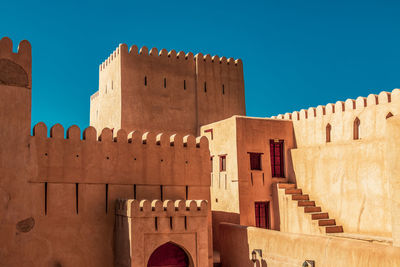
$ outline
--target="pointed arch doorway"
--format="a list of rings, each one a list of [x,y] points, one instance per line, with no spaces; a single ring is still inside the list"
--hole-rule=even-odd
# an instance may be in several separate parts
[[[148,262],[147,267],[189,267],[189,257],[183,249],[171,242],[167,242],[159,247],[152,253]]]

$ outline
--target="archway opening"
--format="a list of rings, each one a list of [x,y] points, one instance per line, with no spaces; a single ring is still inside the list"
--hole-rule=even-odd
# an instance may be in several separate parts
[[[148,262],[147,267],[189,267],[189,257],[183,249],[171,242],[169,242],[162,245],[155,250],[150,257]]]

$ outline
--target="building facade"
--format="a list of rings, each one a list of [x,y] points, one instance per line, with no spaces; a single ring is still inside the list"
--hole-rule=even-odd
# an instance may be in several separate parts
[[[153,49],[119,46],[99,68],[99,90],[91,97],[90,126],[82,131],[75,125],[65,130],[59,123],[48,128],[44,123],[31,126],[32,63],[30,42],[22,41],[14,54],[11,39],[3,38],[0,42],[0,225],[0,266],[116,266],[120,267],[185,266],[195,267],[216,266],[300,266],[304,264],[319,266],[400,266],[400,172],[398,163],[400,159],[400,89],[369,96],[269,118],[245,117],[243,66],[241,61],[222,57]]]

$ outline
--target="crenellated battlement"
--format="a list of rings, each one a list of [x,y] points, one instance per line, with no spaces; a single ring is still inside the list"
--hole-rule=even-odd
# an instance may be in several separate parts
[[[13,44],[11,39],[7,37],[3,37],[0,41],[0,84],[30,88],[31,88],[31,70],[32,66],[31,47],[30,43],[28,41],[24,40],[19,43],[18,49],[16,53],[13,52]]]
[[[303,109],[299,111],[295,111],[291,113],[280,114],[276,116],[272,116],[271,119],[299,120],[309,119],[322,116],[341,113],[356,110],[360,111],[369,107],[378,105],[383,104],[391,103],[393,99],[397,100],[400,99],[400,89],[395,89],[390,92],[382,91],[379,95],[371,94],[366,97],[361,97],[361,96],[356,99],[348,99],[345,101],[338,101],[335,103],[330,103],[325,106],[321,105],[316,107],[311,107],[307,109]]]
[[[179,134],[168,135],[161,133],[157,134],[150,132],[142,133],[135,131],[128,134],[122,129],[115,133],[109,128],[103,129],[98,137],[95,127],[88,127],[82,133],[78,126],[70,126],[65,133],[63,126],[58,124],[51,127],[49,138],[47,134],[47,126],[43,123],[38,123],[33,129],[33,134],[30,142],[32,147],[31,151],[38,166],[38,175],[32,179],[37,182],[82,182],[128,184],[151,184],[208,185],[209,153],[208,140],[204,137],[196,137],[189,135],[183,136]]]
[[[371,94],[367,97],[359,97],[356,99],[348,99],[345,101],[338,101],[335,103],[330,103],[325,106],[320,105],[315,108],[304,109],[290,113],[282,114],[272,117],[272,119],[281,119],[292,120],[298,147],[305,146],[320,145],[332,142],[347,142],[360,139],[381,140],[385,137],[386,119],[394,115],[400,114],[400,89],[395,89],[391,92],[383,91],[377,95]]]
[[[170,200],[163,200],[165,201],[155,200],[150,201],[148,200],[143,200],[139,201],[134,199],[118,199],[116,203],[116,214],[129,217],[173,217],[192,216],[190,217],[199,216],[207,216],[209,209],[208,202],[205,200],[178,200],[174,201]]]
[[[148,56],[154,57],[175,59],[183,61],[197,60],[201,60],[201,59],[205,62],[209,62],[222,64],[227,65],[241,66],[242,64],[241,59],[228,58],[224,57],[220,57],[217,55],[212,56],[208,54],[204,55],[201,52],[195,55],[191,52],[186,53],[183,51],[176,52],[174,49],[169,51],[165,49],[158,50],[158,49],[154,47],[149,50],[145,45],[139,49],[136,45],[132,45],[128,50],[128,46],[125,44],[120,44],[114,51],[100,66],[100,71],[104,69],[118,56],[123,53],[129,55],[130,57],[141,56],[143,57]]]

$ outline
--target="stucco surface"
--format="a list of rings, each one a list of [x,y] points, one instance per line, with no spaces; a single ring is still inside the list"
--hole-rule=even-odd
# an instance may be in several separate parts
[[[301,266],[305,260],[315,260],[315,266],[333,267],[336,266],[385,266],[389,267],[400,266],[400,249],[395,247],[354,240],[346,239],[335,237],[326,237],[310,235],[286,233],[270,230],[266,230],[253,227],[247,227],[230,224],[221,224],[221,233],[224,238],[221,252],[222,264],[223,267],[264,266],[272,267],[277,266]],[[257,261],[255,266],[251,259],[251,254],[254,249],[262,249],[262,259],[257,252]],[[243,242],[238,243],[233,240],[243,240]]]

